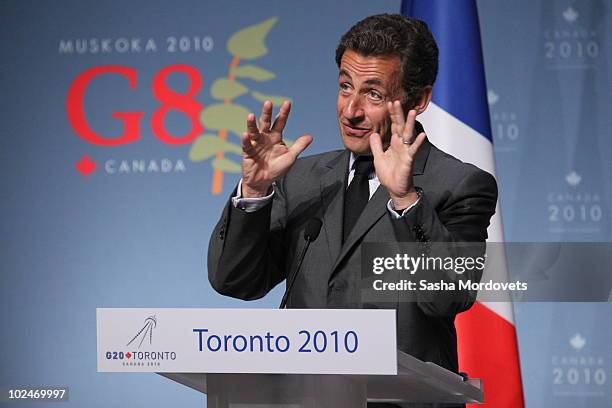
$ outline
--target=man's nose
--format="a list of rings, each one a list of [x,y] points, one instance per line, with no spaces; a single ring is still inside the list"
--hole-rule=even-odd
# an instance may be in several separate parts
[[[359,118],[364,116],[364,110],[362,104],[362,99],[359,93],[351,96],[349,100],[345,111],[345,115],[348,119],[352,119]]]

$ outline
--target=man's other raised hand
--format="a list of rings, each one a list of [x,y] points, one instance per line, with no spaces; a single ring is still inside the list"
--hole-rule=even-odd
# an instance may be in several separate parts
[[[258,122],[252,112],[247,117],[247,130],[243,134],[241,138],[243,154],[242,169],[242,196],[246,198],[262,197],[269,194],[272,183],[286,174],[297,159],[298,155],[309,146],[313,139],[309,134],[303,135],[296,140],[290,148],[283,142],[283,131],[290,113],[291,105],[290,101],[284,101],[278,114],[272,123],[273,103],[265,100]]]

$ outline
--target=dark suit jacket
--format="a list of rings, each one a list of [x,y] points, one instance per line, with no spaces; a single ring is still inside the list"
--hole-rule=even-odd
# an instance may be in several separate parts
[[[398,349],[425,361],[430,361],[457,372],[456,334],[454,324],[455,315],[471,306],[473,298],[467,296],[457,299],[442,295],[426,301],[367,304],[361,301],[359,284],[361,279],[361,244],[365,242],[429,241],[446,242],[464,241],[483,242],[486,238],[490,217],[494,214],[498,189],[492,176],[472,165],[464,163],[438,149],[426,140],[415,159],[413,174],[414,184],[422,189],[420,201],[401,220],[394,219],[387,210],[388,193],[382,184],[369,201],[346,241],[342,244],[343,207],[350,153],[346,150],[329,152],[299,159],[284,178],[276,182],[273,202],[253,213],[245,213],[228,202],[211,236],[208,254],[208,273],[211,284],[221,294],[247,300],[260,298],[295,271],[298,255],[306,244],[303,236],[305,225],[315,216],[323,221],[321,234],[309,247],[289,299],[288,308],[360,308],[383,307],[397,309]]]

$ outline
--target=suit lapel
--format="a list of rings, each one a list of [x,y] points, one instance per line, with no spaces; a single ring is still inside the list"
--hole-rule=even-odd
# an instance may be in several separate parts
[[[413,176],[421,175],[425,172],[425,167],[432,145],[426,137],[418,152],[415,158],[413,166]],[[425,131],[422,126],[418,120],[415,124],[415,131],[417,134]]]
[[[416,155],[413,166],[413,173],[412,171],[413,176],[418,176],[423,174],[425,170],[425,166],[432,146],[428,139],[426,138]],[[414,184],[418,185],[417,183]]]
[[[350,154],[349,150],[345,150],[334,158],[327,164],[328,170],[321,178],[320,183],[320,189],[323,208],[323,226],[327,237],[327,241],[329,245],[330,259],[335,260],[340,252],[342,244],[343,212],[343,206]]]
[[[339,255],[336,259],[332,269],[332,273],[341,261],[346,255],[355,243],[384,215],[387,210],[386,205],[389,199],[389,195],[386,189],[381,184],[367,204],[341,249]]]

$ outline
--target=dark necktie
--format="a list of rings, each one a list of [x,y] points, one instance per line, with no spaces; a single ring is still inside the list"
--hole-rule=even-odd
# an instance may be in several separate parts
[[[369,181],[368,177],[372,172],[374,168],[372,156],[360,156],[354,161],[353,168],[355,169],[354,176],[350,184],[345,193],[344,204],[343,239],[344,243],[366,205],[369,199]]]

